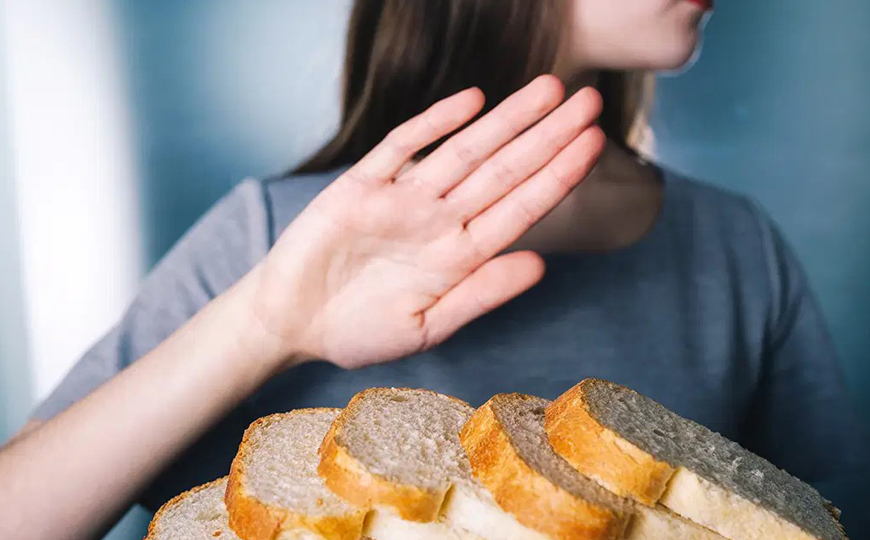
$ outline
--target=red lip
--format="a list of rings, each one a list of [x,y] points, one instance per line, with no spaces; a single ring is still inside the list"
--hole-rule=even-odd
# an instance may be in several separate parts
[[[701,8],[702,10],[707,11],[713,10],[714,6],[714,0],[687,0],[690,2]]]

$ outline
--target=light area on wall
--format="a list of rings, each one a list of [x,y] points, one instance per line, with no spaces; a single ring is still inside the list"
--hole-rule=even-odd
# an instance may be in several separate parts
[[[133,293],[141,273],[137,206],[134,199],[135,166],[130,143],[130,126],[113,25],[112,2],[105,0],[6,0],[4,29],[9,151],[14,168],[27,347],[32,374],[32,397],[39,399],[52,389],[72,364],[120,315]]]
[[[8,106],[6,97],[4,11],[4,6],[0,2],[0,300],[0,383],[0,441],[6,440],[24,421],[30,401],[30,374],[27,362],[26,343],[24,338],[23,301],[20,285],[21,281],[19,250],[18,215],[15,205],[15,187],[13,181],[13,167],[9,154],[9,143],[6,122],[2,120],[8,117]]]

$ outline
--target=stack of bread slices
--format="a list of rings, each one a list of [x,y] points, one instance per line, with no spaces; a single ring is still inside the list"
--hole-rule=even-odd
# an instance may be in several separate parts
[[[813,488],[729,440],[622,386],[588,378],[554,401],[521,394],[498,394],[477,410],[456,398],[424,390],[378,388],[361,392],[343,409],[307,409],[261,418],[247,429],[228,477],[197,488],[170,500],[154,517],[146,540],[445,540],[845,540],[838,511]]]

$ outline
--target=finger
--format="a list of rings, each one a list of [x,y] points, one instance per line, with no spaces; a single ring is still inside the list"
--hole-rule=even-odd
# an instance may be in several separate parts
[[[591,87],[578,92],[538,124],[500,150],[445,196],[445,200],[455,209],[465,224],[546,165],[561,151],[591,125],[602,111],[602,99],[600,94]]]
[[[424,313],[424,323],[427,330],[427,348],[442,342],[464,325],[486,313],[493,310],[519,295],[533,286],[543,277],[545,269],[544,263],[540,256],[530,251],[519,251],[500,256],[485,263],[449,291],[436,303]]]
[[[481,90],[477,88],[470,88],[436,103],[420,114],[395,128],[371,151],[347,171],[346,175],[358,181],[372,184],[391,183],[403,166],[417,153],[429,145],[448,135],[474,118],[483,108],[485,99]]]
[[[564,98],[564,87],[557,77],[550,75],[543,75],[509,97],[482,118],[452,137],[432,153],[405,173],[399,181],[409,180],[421,185],[439,197],[443,195],[466,177],[495,152],[556,107]]]
[[[494,255],[508,247],[555,207],[562,199],[588,175],[606,144],[606,137],[599,127],[593,126],[582,133],[546,166],[527,181],[521,184],[499,201],[468,223],[466,229],[470,241],[474,243],[476,252],[485,257]]]

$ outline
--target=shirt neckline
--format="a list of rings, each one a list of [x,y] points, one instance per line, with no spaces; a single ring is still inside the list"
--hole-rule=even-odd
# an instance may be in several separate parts
[[[665,169],[658,164],[650,163],[649,165],[654,168],[656,180],[661,184],[661,202],[656,216],[651,225],[644,235],[626,246],[605,250],[581,250],[570,252],[562,252],[542,253],[541,256],[547,261],[586,259],[598,258],[602,259],[628,255],[641,250],[646,246],[655,242],[657,238],[661,235],[666,223],[670,219],[675,196],[674,192],[676,179]]]

